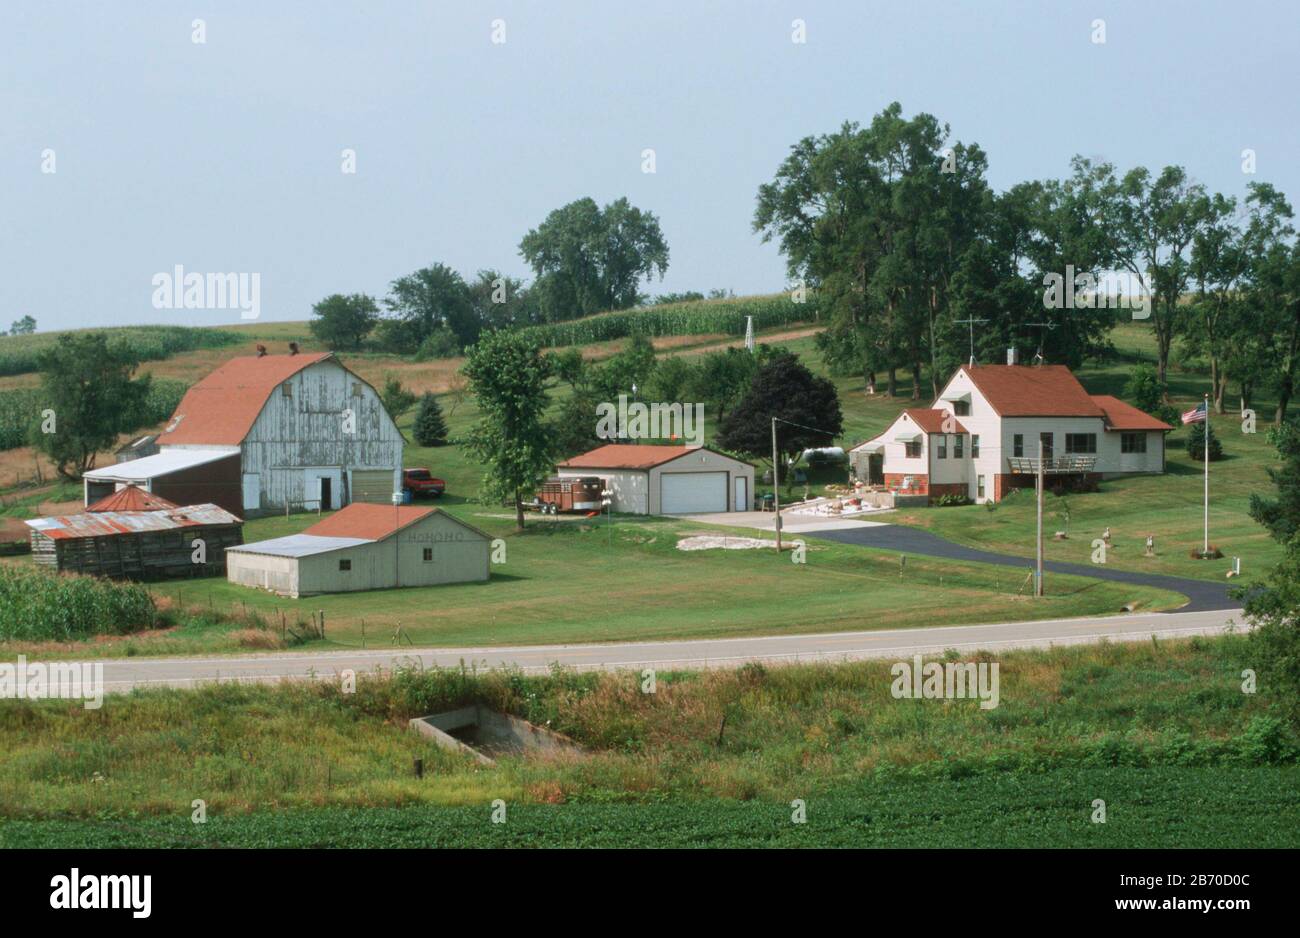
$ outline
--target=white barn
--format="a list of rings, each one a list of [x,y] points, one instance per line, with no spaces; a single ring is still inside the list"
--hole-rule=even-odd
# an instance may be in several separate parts
[[[754,493],[754,467],[748,463],[704,447],[644,444],[608,444],[572,458],[556,467],[560,478],[601,477],[613,494],[613,511],[624,513],[662,515],[742,511],[750,509]]]
[[[246,516],[284,510],[286,506],[330,510],[356,502],[390,503],[393,492],[399,489],[404,438],[372,386],[342,365],[332,353],[265,355],[232,358],[188,390],[164,432],[159,435],[160,456],[176,458],[186,451],[239,454],[238,501]]]
[[[1003,366],[961,366],[929,408],[906,409],[884,432],[852,449],[850,458],[858,479],[902,495],[923,496],[931,500],[950,494],[967,496],[975,502],[1000,501],[1011,489],[1034,484],[1035,463],[1041,442],[1046,470],[1056,477],[1101,478],[1133,473],[1164,473],[1165,435],[1174,428],[1110,395],[1090,395],[1064,365],[1025,366],[1010,364]]]

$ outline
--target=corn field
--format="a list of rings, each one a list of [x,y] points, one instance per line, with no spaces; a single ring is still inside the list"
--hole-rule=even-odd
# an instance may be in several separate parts
[[[0,391],[0,451],[28,445],[32,425],[39,423],[44,405],[40,388],[21,388]],[[144,413],[134,420],[135,426],[127,427],[127,432],[161,423],[171,416],[187,389],[187,385],[182,381],[155,378],[151,384],[150,392],[146,400]]]
[[[206,348],[218,348],[241,342],[241,337],[233,332],[208,328],[177,326],[140,326],[136,327],[121,327],[99,330],[107,334],[110,345],[127,349],[140,361],[156,361],[165,359],[177,353]],[[44,349],[53,346],[61,332],[49,332],[30,335],[0,337],[0,375],[6,376],[36,372],[39,368],[39,355]]]
[[[99,634],[126,634],[155,627],[159,624],[159,615],[150,592],[143,585],[11,566],[0,566],[0,640],[57,641],[80,639]]]
[[[740,336],[745,334],[747,316],[752,316],[755,331],[818,320],[820,310],[817,297],[811,293],[802,304],[783,293],[766,296],[691,302],[617,311],[579,319],[529,327],[522,331],[538,340],[543,347],[559,347],[622,339],[634,335],[651,337],[720,334]]]

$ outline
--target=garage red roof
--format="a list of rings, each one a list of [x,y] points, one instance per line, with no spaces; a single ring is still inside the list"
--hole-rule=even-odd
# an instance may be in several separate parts
[[[162,497],[146,491],[133,484],[129,484],[85,507],[87,513],[170,510],[179,508],[178,505]]]
[[[1118,431],[1130,431],[1153,430],[1165,431],[1174,430],[1172,426],[1110,395],[1092,395],[1093,401],[1102,409],[1107,429]]]
[[[948,416],[947,412],[939,409],[917,408],[911,408],[903,411],[924,433],[960,433],[964,434],[969,432],[960,422],[953,418],[953,426],[949,429],[944,429],[944,419]]]
[[[704,448],[678,445],[628,444],[608,444],[572,458],[560,464],[558,468],[589,468],[646,470],[678,458],[690,452]]]
[[[213,445],[240,445],[244,440],[273,391],[295,374],[314,363],[332,357],[331,351],[313,354],[246,356],[232,358],[189,389],[178,406],[167,429],[157,437],[160,445],[192,444]]]
[[[318,536],[380,540],[435,512],[435,508],[406,505],[396,506],[356,502],[344,507],[329,517],[307,528],[301,533]]]
[[[990,365],[966,365],[961,367],[999,416],[1102,417],[1104,412],[1065,365],[1018,366]]]

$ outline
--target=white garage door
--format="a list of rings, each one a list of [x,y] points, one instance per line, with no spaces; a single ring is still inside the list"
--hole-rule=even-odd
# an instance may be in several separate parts
[[[711,512],[723,512],[728,511],[727,472],[696,472],[692,473],[665,473],[661,475],[661,514],[681,514]]]

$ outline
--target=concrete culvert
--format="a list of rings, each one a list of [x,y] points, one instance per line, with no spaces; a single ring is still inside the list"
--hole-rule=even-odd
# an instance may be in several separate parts
[[[452,711],[412,719],[409,724],[411,728],[429,738],[442,748],[470,753],[483,765],[495,765],[494,757],[535,753],[583,752],[582,747],[572,739],[509,714],[497,712],[478,703]]]

